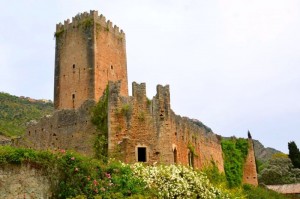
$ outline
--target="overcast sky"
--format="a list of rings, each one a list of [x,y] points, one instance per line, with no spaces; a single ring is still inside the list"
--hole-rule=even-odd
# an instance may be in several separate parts
[[[146,83],[148,98],[155,96],[157,84],[169,84],[171,92],[171,107],[177,114],[198,119],[222,136],[246,137],[249,128],[254,139],[258,139],[267,147],[272,147],[288,153],[287,142],[294,140],[300,148],[300,10],[300,0],[159,0],[53,0],[49,1],[35,0],[0,0],[0,91],[19,96],[26,96],[39,99],[53,99],[54,61],[55,40],[54,33],[56,24],[81,12],[92,10],[97,10],[126,32],[129,87],[133,81]]]

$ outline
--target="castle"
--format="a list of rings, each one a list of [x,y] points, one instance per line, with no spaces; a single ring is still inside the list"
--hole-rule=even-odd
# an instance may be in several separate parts
[[[33,122],[29,125],[23,138],[19,141],[18,145],[38,149],[72,149],[87,155],[96,155],[97,151],[93,147],[99,131],[91,121],[91,111],[99,99],[107,103],[106,121],[107,133],[107,146],[108,156],[117,158],[128,163],[138,162],[171,164],[175,163],[192,166],[196,168],[202,168],[211,165],[213,161],[220,171],[224,172],[224,163],[220,141],[221,137],[215,134],[206,126],[199,121],[176,115],[172,110],[170,104],[170,93],[169,86],[158,85],[156,94],[151,100],[146,97],[146,85],[133,82],[132,87],[132,96],[128,96],[128,87],[126,57],[126,46],[125,33],[106,19],[96,11],[90,11],[90,13],[79,14],[70,20],[56,26],[55,78],[54,103],[56,111],[51,116],[46,116],[37,122]],[[243,182],[257,185],[257,175],[252,140],[249,139],[249,151],[244,170]]]

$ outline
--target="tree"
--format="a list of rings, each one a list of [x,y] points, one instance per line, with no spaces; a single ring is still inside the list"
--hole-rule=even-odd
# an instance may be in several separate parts
[[[288,143],[289,155],[290,160],[291,158],[292,164],[293,164],[295,168],[300,168],[300,152],[295,142],[293,141],[292,141]]]
[[[277,153],[279,154],[274,154],[271,159],[267,162],[264,164],[266,164],[262,170],[259,175],[259,182],[262,183],[269,185],[284,184],[299,183],[300,181],[300,169],[294,168],[294,167],[291,161],[286,154],[285,154]]]

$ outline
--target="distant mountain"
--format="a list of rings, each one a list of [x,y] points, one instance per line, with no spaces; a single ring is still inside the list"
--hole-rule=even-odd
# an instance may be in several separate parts
[[[270,147],[265,148],[263,144],[262,144],[257,140],[253,140],[254,146],[254,150],[256,159],[262,162],[266,162],[267,161],[271,158],[273,154],[278,153],[282,153],[282,152],[277,150],[273,148],[268,148]]]
[[[19,97],[11,95],[7,93],[0,92],[0,135],[2,135],[10,137],[22,135],[25,131],[26,123],[32,120],[36,120],[40,118],[45,115],[50,114],[54,110],[53,103],[49,100],[37,100],[26,97]]]

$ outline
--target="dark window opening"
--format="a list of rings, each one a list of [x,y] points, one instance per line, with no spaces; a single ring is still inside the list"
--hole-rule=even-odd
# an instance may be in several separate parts
[[[190,151],[188,154],[188,162],[190,167],[194,167],[194,154]]]
[[[113,65],[111,65],[111,69],[113,69]]]
[[[75,94],[72,94],[72,105],[74,109],[75,107]]]
[[[177,149],[175,148],[173,152],[174,158],[174,163],[177,163]]]
[[[75,64],[73,64],[73,69],[75,69]]]
[[[138,147],[138,162],[146,162],[147,161],[146,154],[146,147]]]
[[[31,132],[29,130],[28,134],[30,137]]]

